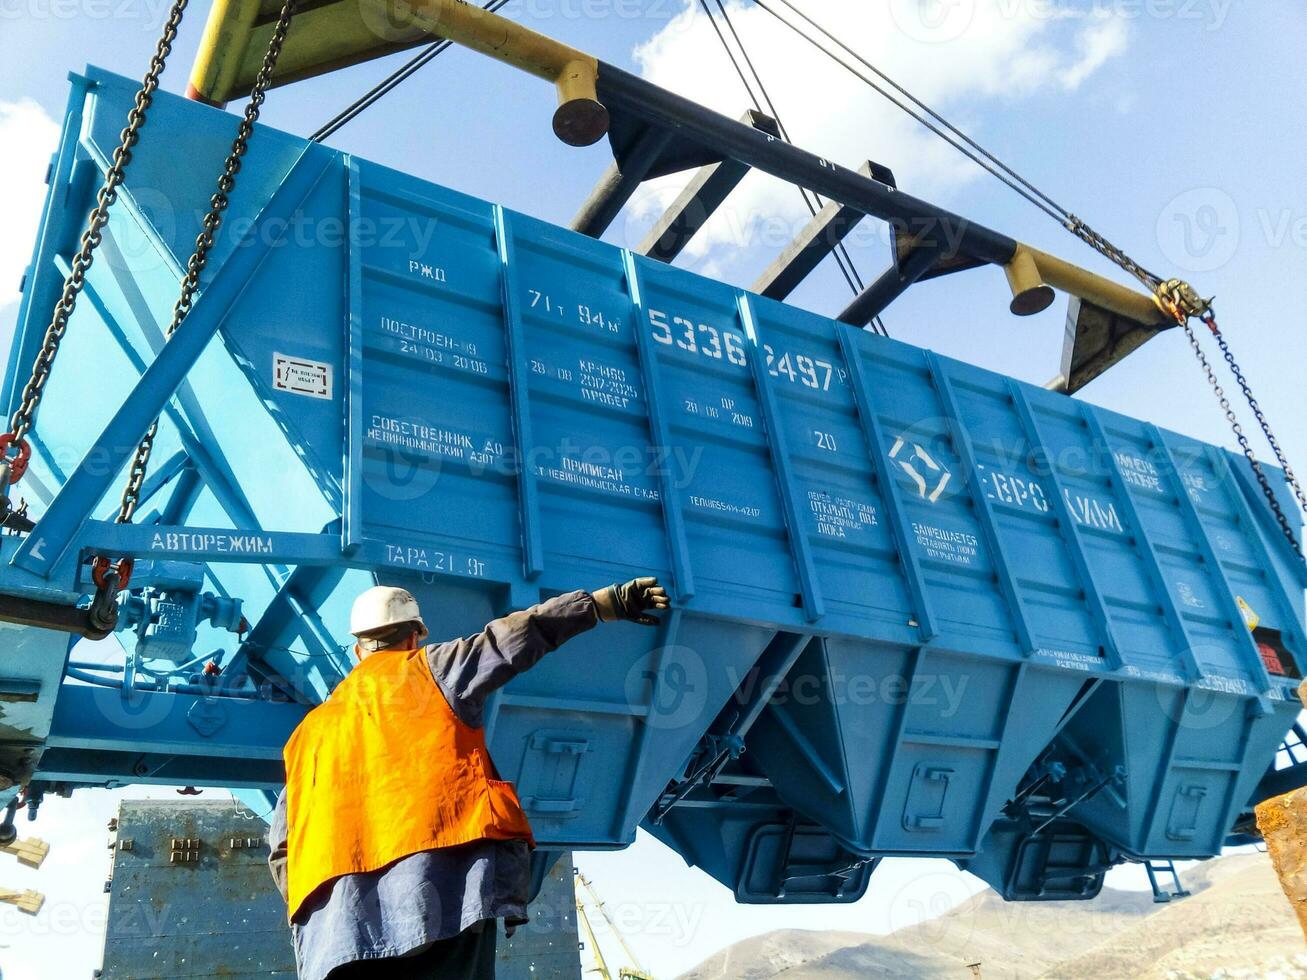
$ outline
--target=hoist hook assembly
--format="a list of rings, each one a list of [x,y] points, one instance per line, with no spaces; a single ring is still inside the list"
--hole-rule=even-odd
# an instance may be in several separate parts
[[[1186,281],[1172,278],[1155,286],[1154,300],[1163,313],[1181,323],[1191,318],[1203,318],[1210,313],[1213,299],[1203,299],[1196,289]]]

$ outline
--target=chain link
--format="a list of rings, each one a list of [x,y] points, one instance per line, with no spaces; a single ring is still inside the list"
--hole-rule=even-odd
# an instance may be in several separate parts
[[[238,175],[288,31],[296,0],[285,0],[255,81],[245,111],[210,203],[180,286],[180,293],[175,305],[171,321],[165,332],[165,342],[172,337],[190,312],[201,276],[206,266]],[[140,441],[131,464],[116,523],[131,523],[138,505],[159,425],[157,418]]]
[[[1200,318],[1209,328],[1278,462],[1303,512],[1307,515],[1307,496],[1287,460],[1255,396],[1218,325],[1209,299],[1204,299],[1190,284],[1178,279],[1162,280],[1073,214],[1069,214],[1064,224],[1067,229],[1147,287],[1161,309],[1172,316],[1183,329],[1232,429],[1282,532],[1300,558],[1307,562],[1300,549],[1297,537],[1217,377],[1190,324],[1190,318]]]
[[[1296,535],[1227,397],[1190,324],[1191,318],[1200,318],[1209,328],[1278,462],[1302,511],[1307,515],[1307,496],[1287,460],[1239,364],[1235,359],[1211,309],[1212,300],[1204,298],[1188,283],[1178,279],[1164,280],[1143,266],[1073,213],[1057,208],[1064,227],[1146,287],[1161,310],[1174,318],[1183,329],[1199,361],[1282,532],[1300,559],[1307,562],[1300,549]]]
[[[1236,361],[1214,315],[1210,312],[1202,318],[1216,340],[1226,362],[1240,387],[1264,434],[1302,510],[1307,514],[1307,496],[1287,460],[1265,416],[1246,379],[1240,366]]]
[[[1268,503],[1279,527],[1296,555],[1303,558],[1297,537],[1274,492],[1260,462],[1257,458],[1243,429],[1187,317],[1177,314],[1177,320],[1189,342],[1225,415]]]
[[[128,115],[127,126],[120,132],[120,142],[113,154],[76,255],[33,365],[31,376],[23,390],[20,405],[11,418],[9,431],[0,460],[7,479],[0,480],[0,493],[7,483],[17,480],[26,468],[24,456],[31,453],[25,437],[31,429],[70,319],[101,240],[111,207],[115,202],[134,148],[137,144],[184,13],[188,0],[174,0],[155,51]],[[8,458],[8,450],[12,445],[20,455],[15,461]]]

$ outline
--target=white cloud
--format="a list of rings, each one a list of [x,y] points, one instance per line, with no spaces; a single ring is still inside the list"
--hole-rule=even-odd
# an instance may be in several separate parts
[[[0,309],[19,300],[18,286],[29,261],[45,196],[44,178],[51,154],[56,147],[60,131],[58,124],[33,100],[24,99],[16,102],[0,101],[0,146],[5,149],[0,155],[0,246]]]
[[[804,12],[983,143],[985,134],[978,120],[986,110],[1010,112],[1016,104],[1044,93],[1073,91],[1129,46],[1129,26],[1123,18],[1077,14],[1063,7],[1015,0],[896,0],[856,4],[843,0],[797,0]],[[728,10],[796,143],[854,168],[870,157],[893,168],[907,191],[929,198],[945,199],[982,174],[977,167],[754,4],[731,0]],[[735,117],[750,101],[697,0],[685,0],[685,10],[634,54],[644,77]],[[733,263],[732,253],[712,246],[758,241],[759,221],[778,218],[790,230],[807,218],[797,191],[754,173],[686,250],[706,275],[722,275]],[[686,180],[681,176],[653,183],[632,209],[626,237],[631,245]]]
[[[1123,54],[1128,46],[1129,37],[1126,21],[1109,16],[1094,17],[1082,30],[1077,39],[1080,56],[1079,60],[1061,70],[1060,79],[1063,86],[1069,90],[1076,89],[1091,75],[1111,59]]]

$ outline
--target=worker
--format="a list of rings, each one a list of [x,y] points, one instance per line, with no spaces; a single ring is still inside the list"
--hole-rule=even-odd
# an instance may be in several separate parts
[[[269,866],[287,904],[300,980],[371,978],[494,978],[497,919],[510,931],[525,922],[533,835],[512,784],[501,780],[489,755],[482,725],[486,697],[569,639],[601,622],[627,621],[648,626],[659,624],[651,611],[669,608],[668,596],[655,577],[644,577],[593,592],[574,591],[496,620],[475,636],[422,646],[427,631],[416,599],[404,589],[375,586],[355,599],[350,623],[357,663],[325,702],[308,713],[285,746],[286,783],[271,821]]]

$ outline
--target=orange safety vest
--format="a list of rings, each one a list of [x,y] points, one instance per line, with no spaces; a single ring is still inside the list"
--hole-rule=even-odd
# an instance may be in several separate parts
[[[365,657],[337,687],[328,700],[308,713],[285,745],[289,916],[293,921],[305,900],[321,885],[343,875],[375,871],[411,854],[486,839],[524,839],[534,846],[531,830],[512,784],[497,778],[481,728],[472,728],[458,719],[433,679],[425,651],[382,651]]]

